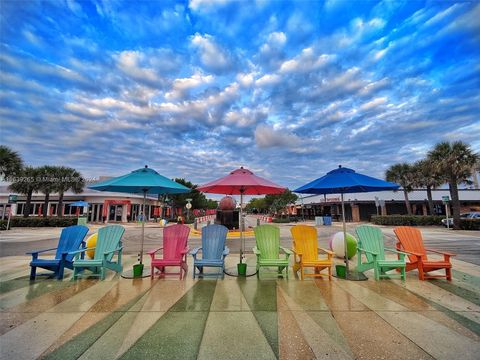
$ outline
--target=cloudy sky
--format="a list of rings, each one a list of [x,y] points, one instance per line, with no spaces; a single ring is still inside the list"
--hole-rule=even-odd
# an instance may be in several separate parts
[[[147,164],[169,177],[183,177],[195,183],[210,181],[241,165],[292,189],[320,176],[340,164],[374,176],[382,177],[386,168],[393,163],[420,159],[436,142],[443,140],[464,140],[480,151],[480,5],[477,1],[450,2],[446,1],[255,1],[197,0],[176,2],[164,1],[14,1],[2,0],[0,27],[0,98],[1,142],[18,151],[30,165],[65,165],[77,168],[86,176],[119,175]]]

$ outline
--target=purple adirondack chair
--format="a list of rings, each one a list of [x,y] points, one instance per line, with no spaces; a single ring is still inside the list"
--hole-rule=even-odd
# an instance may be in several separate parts
[[[171,275],[179,275],[182,280],[182,272],[186,273],[188,269],[186,260],[186,256],[189,250],[187,243],[190,230],[190,227],[185,225],[177,224],[164,228],[163,233],[163,247],[149,251],[148,253],[151,257],[151,278],[154,278],[155,270],[158,269],[160,276]],[[179,273],[166,273],[164,269],[168,266],[179,266]],[[163,248],[163,258],[156,258],[155,254]]]

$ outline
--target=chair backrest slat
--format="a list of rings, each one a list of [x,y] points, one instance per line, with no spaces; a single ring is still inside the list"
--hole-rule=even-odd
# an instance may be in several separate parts
[[[426,251],[423,242],[422,235],[420,230],[413,227],[405,226],[401,226],[394,229],[394,233],[396,234],[397,238],[401,244],[403,249],[407,251],[415,252],[421,254],[423,260],[427,260]],[[416,261],[416,256],[409,256],[410,261]]]
[[[174,260],[178,260],[182,258],[181,251],[186,248],[189,234],[190,230],[190,227],[185,225],[180,224],[176,224],[171,226],[165,227],[163,231],[163,259]]]
[[[222,259],[222,254],[225,248],[226,239],[228,232],[228,228],[222,225],[215,224],[211,224],[206,226],[202,228],[202,259],[217,260]]]
[[[280,235],[280,231],[278,227],[273,225],[264,224],[256,227],[254,229],[255,236],[257,248],[259,249],[261,254],[260,257],[264,259],[279,259]]]
[[[56,259],[61,259],[62,253],[75,251],[80,248],[81,244],[89,230],[88,227],[81,225],[75,225],[64,228],[61,233],[56,253]],[[66,258],[67,261],[72,261],[74,256],[75,255],[67,255]]]
[[[316,227],[305,225],[296,225],[291,228],[291,232],[293,239],[293,244],[294,250],[302,254],[302,260],[307,261],[318,260],[318,235]]]
[[[377,254],[377,260],[385,260],[383,232],[380,229],[372,226],[366,225],[362,225],[356,228],[356,232],[358,237],[358,247],[362,248],[366,250]],[[365,252],[368,262],[372,262],[374,258],[371,253]]]
[[[100,228],[98,231],[98,234],[95,252],[94,259],[99,260],[103,259],[103,253],[114,250],[121,245],[121,239],[123,235],[125,230],[123,226],[117,225],[111,225]],[[112,252],[107,258],[108,262],[112,259],[114,254]]]

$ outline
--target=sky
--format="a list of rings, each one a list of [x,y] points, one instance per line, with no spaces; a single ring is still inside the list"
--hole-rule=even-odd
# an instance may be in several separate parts
[[[169,178],[180,177],[199,184],[216,179],[241,166],[292,189],[323,175],[340,164],[366,174],[383,178],[386,169],[394,163],[419,161],[437,142],[459,140],[469,143],[476,152],[480,149],[480,1],[261,1],[192,0],[188,1],[2,1],[0,28],[0,142],[20,153],[27,165],[60,165],[74,167],[86,177],[117,176],[147,165]]]

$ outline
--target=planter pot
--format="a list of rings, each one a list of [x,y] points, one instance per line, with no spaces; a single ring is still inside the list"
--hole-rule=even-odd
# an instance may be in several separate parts
[[[241,276],[246,276],[247,268],[247,264],[245,263],[241,263],[237,264],[238,275]]]
[[[142,277],[143,274],[144,264],[137,264],[133,265],[133,277]]]
[[[336,274],[338,278],[345,278],[346,276],[346,266],[344,265],[337,265],[335,266],[336,270]]]

